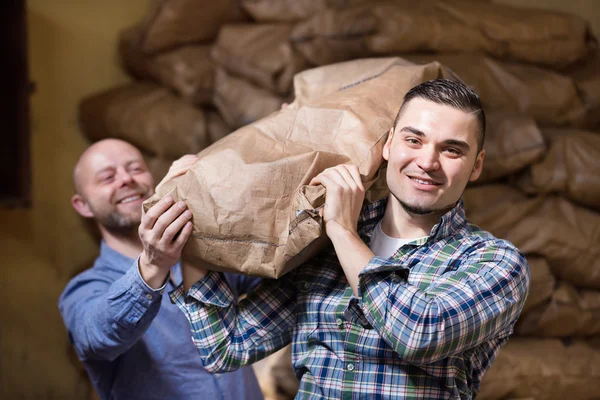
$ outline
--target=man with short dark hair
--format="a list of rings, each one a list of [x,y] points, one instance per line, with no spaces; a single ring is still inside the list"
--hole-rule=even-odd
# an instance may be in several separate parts
[[[436,79],[417,86],[408,92],[384,147],[382,156],[387,162],[388,198],[363,206],[365,192],[357,166],[343,165],[328,169],[313,179],[312,184],[323,184],[327,190],[323,219],[333,247],[276,281],[266,281],[236,306],[227,286],[216,272],[207,272],[186,294],[181,286],[171,296],[192,324],[193,339],[207,369],[213,371],[233,370],[258,360],[292,342],[294,369],[301,380],[298,398],[315,399],[370,399],[374,398],[447,399],[471,399],[476,396],[482,377],[502,345],[506,343],[526,299],[530,277],[526,259],[514,246],[467,222],[461,197],[469,181],[475,181],[481,173],[485,152],[482,148],[485,129],[485,116],[477,95],[461,83]]]
[[[258,400],[263,398],[251,368],[221,375],[209,374],[202,366],[190,337],[189,325],[183,315],[163,294],[165,290],[172,290],[182,281],[179,260],[181,251],[191,232],[191,214],[184,203],[167,198],[157,204],[142,216],[142,202],[154,193],[154,182],[139,151],[126,141],[108,139],[93,144],[81,156],[74,171],[75,194],[72,198],[72,205],[79,214],[96,222],[102,235],[100,254],[93,267],[71,280],[60,297],[59,307],[71,341],[101,399],[201,399]],[[258,279],[225,274],[234,294],[248,291]],[[174,162],[165,180],[183,173],[197,160],[196,156],[188,155]]]

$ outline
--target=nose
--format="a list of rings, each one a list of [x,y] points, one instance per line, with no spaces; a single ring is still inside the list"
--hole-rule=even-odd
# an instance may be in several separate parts
[[[120,184],[119,186],[122,186],[127,185],[133,182],[133,178],[131,174],[124,168],[118,168],[117,171],[117,178]]]
[[[416,160],[418,167],[425,171],[435,171],[440,168],[439,155],[435,148],[431,147],[426,147],[422,148],[420,153]]]

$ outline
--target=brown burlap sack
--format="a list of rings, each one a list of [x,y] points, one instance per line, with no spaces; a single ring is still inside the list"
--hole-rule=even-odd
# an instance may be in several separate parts
[[[575,81],[585,105],[585,116],[580,126],[584,126],[594,131],[600,131],[600,50],[596,49],[592,54],[563,72],[571,77]]]
[[[543,136],[533,119],[528,116],[503,112],[486,112],[486,135],[484,144],[485,156],[482,173],[476,183],[491,181],[518,171],[543,157],[546,147]]]
[[[329,10],[319,13],[305,21],[298,23],[292,31],[289,38],[295,49],[314,65],[325,65],[356,58],[363,58],[374,54],[366,48],[366,38],[377,31],[377,21],[369,6],[364,6],[334,10]]]
[[[239,4],[240,0],[223,0],[208,2],[200,2],[196,0],[154,0],[147,15],[138,25],[141,34],[140,47],[145,54],[153,54],[178,47],[185,44],[209,41],[216,37],[220,27],[227,22],[247,21],[247,16]]]
[[[550,299],[534,308],[523,312],[515,327],[515,333],[522,336],[553,337],[586,336],[600,334],[600,291],[594,290],[579,290],[569,283],[559,282]]]
[[[324,73],[347,77],[340,89],[310,102],[304,106],[292,105],[259,121],[242,128],[199,153],[199,160],[186,174],[165,183],[157,189],[157,194],[144,203],[146,210],[167,194],[185,201],[193,214],[194,231],[184,250],[183,258],[192,265],[202,265],[204,261],[214,264],[208,268],[277,278],[311,257],[321,244],[316,240],[323,233],[318,209],[323,203],[325,193],[323,187],[306,187],[311,179],[326,168],[344,163],[355,163],[366,181],[372,180],[382,162],[381,151],[405,92],[420,82],[448,76],[438,63],[422,66],[406,66],[404,60],[389,58],[377,60],[362,60],[325,67]],[[365,75],[367,65],[371,70],[371,79],[355,79]]]
[[[281,94],[286,94],[290,91],[293,76],[307,66],[305,60],[295,52],[288,40],[291,29],[291,25],[281,24],[258,25],[254,24],[226,25],[222,27],[212,51],[212,55],[216,63],[232,73],[247,79],[262,87]]]
[[[528,194],[546,193],[558,193],[576,202],[589,207],[600,210],[600,134],[581,131],[563,131],[562,134],[555,131],[549,135],[557,138],[551,141],[549,151],[542,161],[533,165],[524,173],[516,179],[516,184]]]
[[[210,143],[212,144],[226,136],[234,130],[227,124],[225,122],[219,113],[210,110],[206,111],[207,119],[207,127],[209,139]]]
[[[521,398],[553,400],[579,399],[577,400],[597,399],[600,385],[600,352],[582,341],[574,341],[566,345],[559,340],[549,339],[536,339],[513,337],[508,342],[500,351],[496,359],[482,380],[480,391],[477,400],[516,399]]]
[[[151,79],[170,88],[187,101],[199,105],[210,103],[213,87],[215,67],[210,58],[211,47],[207,45],[189,45],[154,55],[147,55],[141,50],[139,40],[139,30],[134,28],[123,31],[120,36],[119,49],[121,60],[126,70],[134,77],[140,79]]]
[[[166,159],[153,155],[143,153],[144,159],[148,168],[152,175],[155,183],[160,182],[166,175],[169,170],[172,164],[176,159]]]
[[[438,61],[451,69],[460,76],[463,81],[474,88],[481,97],[486,109],[502,110],[530,115],[542,126],[568,126],[581,125],[586,111],[583,100],[574,81],[569,77],[556,72],[529,65],[498,61],[491,58],[479,55],[455,54],[457,55],[412,55],[405,57],[415,62],[426,62]]]
[[[172,159],[188,153],[196,153],[208,146],[211,142],[207,132],[207,123],[204,111],[194,107],[170,92],[167,88],[161,87],[151,83],[134,83],[118,87],[83,99],[79,107],[79,120],[82,131],[90,140],[94,141],[112,137],[128,141],[148,153],[168,159]]]
[[[480,3],[467,0],[442,1],[434,0],[428,1],[397,0],[370,6],[378,20],[378,31],[367,40],[367,45],[370,51],[377,54],[405,53],[418,51],[447,53],[462,52],[468,53],[479,52],[502,58],[555,67],[572,63],[586,56],[593,42],[586,21],[574,15],[537,9],[516,8],[504,5]]]
[[[218,68],[215,80],[215,87],[213,99],[213,103],[227,124],[235,129],[256,121],[266,116],[279,109],[285,100],[271,92],[265,89],[260,88],[245,80],[233,77],[221,69]]]
[[[242,5],[247,12],[257,21],[261,22],[272,21],[295,21],[302,20],[329,9],[338,9],[371,2],[373,0],[242,0]]]
[[[546,260],[540,257],[534,256],[527,256],[527,260],[529,265],[531,278],[529,292],[523,308],[523,313],[533,309],[537,306],[543,303],[551,297],[556,287],[556,280]]]
[[[509,240],[526,254],[536,254],[544,257],[549,264],[554,275],[559,279],[573,284],[580,288],[600,289],[600,214],[574,204],[563,198],[553,196],[529,199],[515,190],[502,185],[485,185],[465,190],[464,198],[469,220],[498,237]]]
[[[265,400],[291,400],[295,398],[299,388],[299,382],[293,369],[291,354],[292,347],[290,344],[277,352],[257,362],[252,365],[254,371]]]

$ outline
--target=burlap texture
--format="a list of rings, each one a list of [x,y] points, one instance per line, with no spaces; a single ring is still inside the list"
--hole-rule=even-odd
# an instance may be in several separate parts
[[[378,31],[367,40],[369,51],[378,54],[401,54],[418,51],[442,53],[462,52],[467,53],[485,53],[495,57],[554,67],[568,65],[586,56],[594,42],[590,35],[586,21],[576,15],[536,9],[518,8],[497,4],[489,4],[464,0],[443,1],[433,0],[429,1],[395,0],[375,5],[371,7],[378,20]]]
[[[325,65],[357,58],[368,57],[373,53],[366,48],[366,38],[377,31],[377,20],[368,7],[355,7],[341,10],[327,10],[297,24],[290,35],[290,39],[295,49],[299,52],[310,62],[315,65]]]
[[[299,381],[295,374],[292,364],[291,344],[252,365],[265,400],[291,400],[295,398],[299,388]]]
[[[227,22],[237,22],[247,20],[247,15],[242,10],[238,0],[222,0],[210,2],[200,2],[196,0],[153,0],[151,7],[147,15],[136,27],[141,31],[140,44],[142,51],[148,54],[153,54],[178,47],[185,44],[210,41],[216,37],[221,25]]]
[[[216,63],[223,67],[228,71],[234,74],[247,79],[259,86],[281,94],[286,94],[290,91],[293,77],[297,73],[306,68],[306,63],[302,57],[295,52],[288,40],[288,36],[291,31],[291,26],[286,24],[269,24],[265,25],[251,24],[223,25],[212,51],[212,55]]]
[[[153,155],[143,153],[144,159],[148,168],[151,173],[153,177],[155,182],[160,182],[165,176],[169,170],[172,164],[176,159],[166,159]]]
[[[235,129],[256,121],[279,109],[284,102],[284,99],[265,89],[260,88],[249,82],[232,76],[223,70],[218,68],[215,80],[215,89],[213,99],[213,103],[227,124]]]
[[[134,28],[123,31],[120,36],[119,51],[122,63],[126,70],[134,77],[140,79],[151,79],[171,89],[187,101],[197,105],[208,104],[212,96],[215,68],[214,64],[210,58],[211,45],[188,45],[154,55],[147,55],[141,50],[139,30]]]
[[[587,336],[600,334],[600,290],[579,290],[569,283],[559,282],[549,300],[537,306],[522,313],[515,327],[515,333],[522,336],[553,337]]]
[[[598,398],[597,388],[600,387],[600,352],[582,341],[574,341],[567,344],[555,339],[535,339],[512,337],[500,352],[482,381],[477,400],[516,399],[529,399],[562,400],[568,399],[589,400]]]
[[[362,60],[325,67],[328,74],[347,77],[341,87],[333,93],[327,93],[303,106],[294,104],[261,120],[242,128],[201,152],[198,161],[187,173],[158,187],[156,195],[144,203],[146,210],[167,194],[187,202],[193,214],[194,231],[184,250],[183,258],[192,265],[210,262],[209,268],[277,278],[308,259],[322,243],[316,240],[322,236],[321,219],[317,210],[324,200],[324,188],[306,186],[311,179],[327,167],[349,162],[356,164],[367,182],[373,178],[382,162],[381,151],[405,92],[420,82],[448,76],[438,63],[422,66],[407,66],[403,60],[390,59]],[[368,66],[372,79],[356,79],[365,75]]]
[[[544,138],[533,119],[528,116],[503,112],[493,112],[486,112],[486,136],[484,144],[485,155],[482,173],[477,182],[485,182],[500,178],[518,171],[542,158],[546,149]]]
[[[530,286],[527,298],[523,308],[522,313],[525,313],[530,310],[543,303],[551,297],[556,287],[556,280],[546,260],[540,257],[533,255],[527,257],[531,277]]]
[[[574,80],[580,92],[585,104],[585,116],[580,126],[584,126],[594,131],[600,131],[600,49],[597,49],[584,59],[568,68],[564,72]]]
[[[590,132],[571,130],[548,130],[547,136],[550,142],[550,149],[542,161],[533,165],[525,172],[516,179],[516,184],[528,194],[557,193],[585,206],[600,210],[600,135]]]
[[[337,9],[349,7],[355,5],[371,2],[374,0],[242,0],[242,5],[247,12],[252,16],[254,20],[261,22],[274,21],[297,21],[302,20],[329,9]]]
[[[464,196],[468,217],[472,222],[500,238],[506,239],[513,243],[525,254],[536,254],[545,257],[557,279],[569,282],[580,288],[600,289],[600,246],[600,215],[594,211],[578,206],[563,198],[552,196],[529,199],[517,190],[503,185],[484,185],[484,186],[467,189]]]
[[[82,131],[90,140],[94,141],[112,137],[125,140],[148,153],[168,159],[172,159],[188,153],[196,153],[210,145],[210,138],[207,132],[207,121],[204,111],[193,106],[171,93],[169,89],[150,83],[132,83],[105,91],[83,99],[79,108],[79,120]]]
[[[490,109],[520,113],[531,116],[542,126],[579,126],[585,123],[586,108],[584,100],[574,80],[568,76],[549,70],[530,65],[496,60],[486,56],[463,54],[445,55],[410,55],[405,57],[415,62],[426,62],[438,61],[458,74],[464,82],[473,87],[480,96],[486,109]]]

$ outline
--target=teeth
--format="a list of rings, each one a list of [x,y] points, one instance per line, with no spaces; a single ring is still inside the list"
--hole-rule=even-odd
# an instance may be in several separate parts
[[[434,185],[434,183],[432,182],[422,180],[415,178],[411,178],[415,181],[422,184],[429,185]]]
[[[121,203],[127,203],[132,202],[140,198],[142,196],[138,195],[134,195],[136,196],[131,196],[126,198],[121,201]]]

